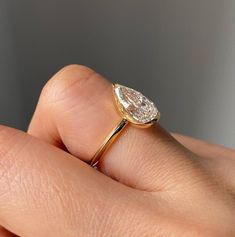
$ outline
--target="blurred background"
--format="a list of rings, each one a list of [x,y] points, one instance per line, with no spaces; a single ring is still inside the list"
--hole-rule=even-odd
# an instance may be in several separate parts
[[[92,67],[112,81],[121,83],[136,88],[154,100],[162,113],[162,118],[161,122],[167,129],[235,148],[235,24],[235,0],[227,0],[113,0],[52,0],[42,1],[30,0],[18,1],[0,0],[0,123],[26,130],[31,117],[41,89],[48,79],[58,70],[65,65],[73,63],[83,64]]]

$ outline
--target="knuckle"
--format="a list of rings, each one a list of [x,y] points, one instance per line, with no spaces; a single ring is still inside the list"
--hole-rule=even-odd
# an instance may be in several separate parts
[[[42,90],[41,97],[41,99],[45,99],[47,102],[51,102],[53,103],[62,100],[72,94],[73,89],[76,88],[82,84],[83,84],[83,82],[88,80],[94,73],[95,75],[95,71],[88,67],[81,65],[72,64],[64,67],[51,78],[46,84]]]

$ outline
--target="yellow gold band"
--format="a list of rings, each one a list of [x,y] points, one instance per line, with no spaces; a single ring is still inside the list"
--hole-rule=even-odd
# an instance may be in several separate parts
[[[122,119],[120,123],[114,128],[112,132],[108,135],[103,143],[92,159],[90,163],[91,166],[93,167],[97,166],[97,165],[101,159],[108,147],[110,146],[125,127],[128,123],[127,119]]]

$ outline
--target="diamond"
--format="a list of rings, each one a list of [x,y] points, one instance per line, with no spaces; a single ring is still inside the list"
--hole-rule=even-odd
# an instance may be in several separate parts
[[[141,93],[135,90],[118,84],[114,84],[114,92],[116,99],[116,101],[119,106],[118,107],[126,119],[136,124],[148,124],[159,119],[160,114],[158,110],[152,101],[147,98]]]

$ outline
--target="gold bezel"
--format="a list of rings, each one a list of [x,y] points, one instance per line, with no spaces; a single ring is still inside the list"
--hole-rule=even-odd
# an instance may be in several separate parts
[[[115,88],[118,86],[122,86],[121,85],[114,83],[113,85],[112,83],[113,91],[113,95],[115,99],[115,103],[118,111],[122,118],[126,119],[135,126],[145,128],[152,126],[152,125],[160,120],[160,115],[161,117],[159,110],[157,113],[156,117],[150,121],[146,123],[141,123],[137,121],[127,113],[127,112],[123,106],[119,101],[115,92]]]

